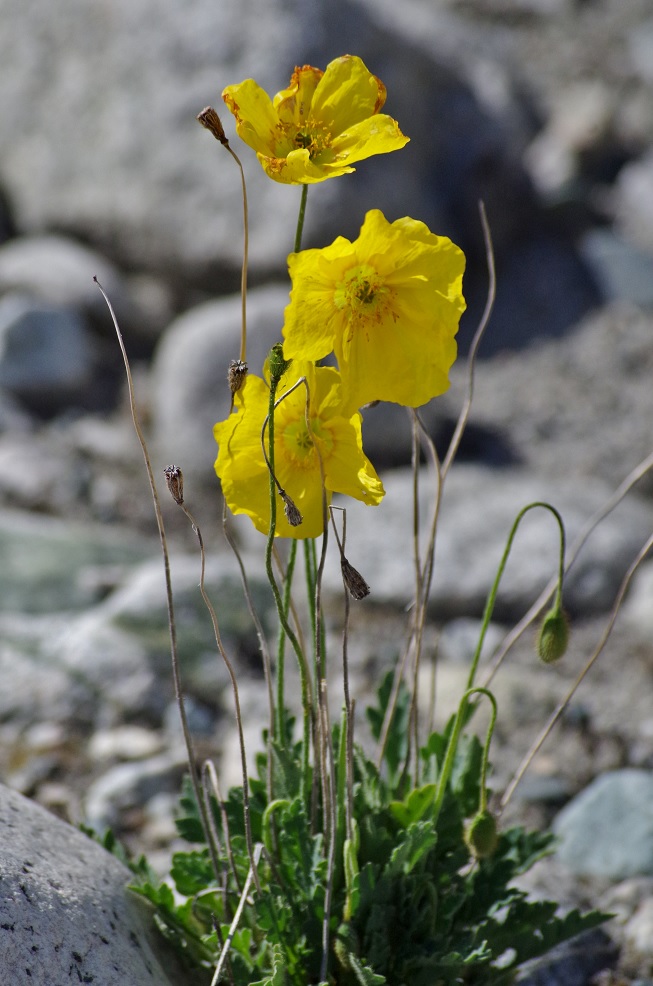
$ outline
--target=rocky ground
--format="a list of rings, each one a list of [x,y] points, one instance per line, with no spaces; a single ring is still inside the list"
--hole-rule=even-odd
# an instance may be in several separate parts
[[[563,512],[571,543],[633,469],[653,452],[651,380],[653,345],[653,13],[647,0],[464,0],[341,0],[295,7],[287,0],[210,5],[153,17],[148,3],[87,10],[76,0],[61,0],[56,18],[44,3],[9,5],[0,43],[0,137],[0,558],[0,774],[6,783],[73,821],[112,826],[134,851],[145,851],[163,871],[174,843],[173,811],[184,760],[169,668],[160,563],[151,502],[110,320],[92,277],[96,274],[111,296],[132,356],[138,407],[150,441],[157,478],[170,460],[184,467],[189,501],[210,549],[208,580],[221,615],[223,636],[238,668],[251,749],[266,705],[255,638],[241,603],[236,568],[222,538],[211,425],[228,411],[224,372],[238,345],[240,220],[237,181],[193,118],[228,83],[253,75],[273,90],[283,87],[295,62],[323,63],[347,50],[360,54],[389,87],[389,108],[412,138],[405,153],[359,166],[357,175],[310,190],[307,236],[312,245],[355,234],[366,207],[381,206],[389,217],[412,214],[466,247],[469,309],[460,331],[464,355],[482,307],[487,279],[477,213],[478,196],[485,200],[495,243],[498,281],[496,310],[481,349],[469,427],[445,493],[426,645],[427,664],[438,657],[437,720],[442,721],[463,684],[487,593],[513,515],[531,499],[549,499]],[[629,983],[653,974],[653,896],[649,788],[653,774],[653,562],[643,562],[604,650],[510,802],[504,820],[585,832],[584,843],[537,870],[532,888],[613,910],[621,973],[605,973],[601,984]],[[500,705],[492,784],[503,792],[538,730],[599,646],[624,574],[653,529],[653,479],[645,475],[592,536],[569,574],[567,603],[573,621],[570,653],[555,669],[537,665],[531,629],[511,649],[494,680]],[[379,510],[352,511],[350,557],[372,584],[372,599],[355,608],[350,639],[353,684],[361,705],[400,653],[411,590],[407,421],[398,410],[376,408],[365,414],[365,445],[383,476],[388,495]],[[226,782],[236,780],[232,701],[197,592],[199,558],[187,519],[166,500],[189,717],[200,753],[216,757]],[[252,219],[250,362],[256,369],[278,333],[287,294],[283,265],[295,222],[296,191],[267,183],[245,150]],[[556,566],[555,528],[548,517],[531,515],[516,543],[488,638],[484,675],[510,627],[522,617]],[[463,357],[453,371],[451,391],[423,413],[443,453],[468,386]],[[616,787],[599,791],[606,832],[558,812],[606,776]],[[335,654],[341,617],[337,573],[326,572],[326,606]],[[251,573],[260,572],[261,541],[243,524],[235,525]],[[595,946],[600,963],[555,981],[580,984],[618,959]],[[269,628],[273,623],[267,589],[255,576],[255,590]],[[629,849],[626,859],[608,860],[603,839]],[[431,476],[424,474],[423,516],[432,502]],[[645,822],[638,833],[626,828],[633,816]],[[431,694],[427,666],[421,692]]]

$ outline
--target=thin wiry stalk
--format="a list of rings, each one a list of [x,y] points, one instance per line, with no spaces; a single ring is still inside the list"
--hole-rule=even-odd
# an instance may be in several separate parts
[[[634,573],[653,547],[653,535],[651,535],[644,544],[631,564],[622,582],[613,605],[609,619],[598,644],[595,650],[584,666],[566,695],[558,705],[523,759],[501,800],[501,810],[506,807],[513,795],[515,790],[531,763],[560,717],[583,680],[591,669],[603,650],[610,636]]]
[[[261,653],[268,698],[269,718],[268,739],[267,743],[268,749],[268,771],[267,775],[268,799],[272,800],[272,772],[271,743],[274,735],[275,719],[275,713],[272,670],[270,653],[266,635],[255,607],[243,561],[236,543],[227,523],[227,510],[226,501],[223,501],[222,521],[223,533],[236,559],[239,569],[248,611],[255,627]]]
[[[449,447],[442,464],[442,478],[446,478],[457,452],[470,415],[473,399],[476,362],[479,347],[489,321],[494,304],[496,292],[496,276],[492,238],[484,204],[481,200],[479,208],[484,239],[489,280],[488,293],[484,310],[473,338],[468,357],[468,386],[467,395],[457,422]]]
[[[241,161],[231,147],[216,110],[208,105],[196,118],[220,143],[229,153],[238,167],[240,172],[243,207],[243,228],[244,232],[243,255],[241,274],[241,290],[242,312],[240,359],[242,363],[246,362],[246,307],[249,237],[248,204],[245,176]]]
[[[323,730],[327,753],[327,769],[329,793],[330,832],[329,847],[327,861],[327,879],[325,893],[324,915],[322,925],[322,959],[320,977],[322,984],[327,981],[328,962],[330,951],[329,931],[333,890],[337,836],[336,780],[335,771],[335,761],[328,713],[327,690],[326,681],[322,681],[322,694]]]
[[[222,642],[217,615],[205,587],[205,570],[206,558],[203,540],[199,526],[184,502],[179,504],[197,537],[200,550],[201,565],[200,570],[200,592],[210,617],[217,647],[230,677],[233,692],[235,715],[239,742],[241,762],[244,821],[247,847],[251,865],[254,869],[254,878],[259,891],[258,879],[253,862],[253,841],[251,828],[250,807],[248,788],[248,779],[247,762],[238,685],[234,669]]]
[[[617,489],[608,499],[587,521],[569,549],[566,557],[565,574],[569,572],[586,542],[596,528],[616,507],[643,476],[653,468],[653,452],[631,471]],[[524,616],[506,636],[493,658],[483,682],[486,687],[490,683],[509,651],[528,627],[537,617],[549,601],[557,585],[557,579],[553,577]]]
[[[256,880],[256,868],[260,859],[263,848],[262,844],[258,843],[254,850],[253,860],[249,870],[237,908],[212,978],[211,982],[211,986],[216,986],[219,981],[222,970],[226,960],[243,911],[252,882]]]
[[[437,482],[435,499],[427,543],[425,561],[416,578],[416,587],[419,591],[415,599],[410,630],[400,664],[395,672],[392,690],[384,718],[378,746],[377,763],[379,767],[383,758],[391,724],[396,710],[400,686],[405,677],[412,648],[413,652],[417,654],[421,651],[428,599],[432,578],[436,537],[442,494],[442,483],[439,459],[433,442],[416,411],[413,411],[414,420],[420,427],[425,448],[434,470]],[[414,498],[419,502],[417,469],[413,471],[413,480]],[[418,540],[416,535],[414,543],[418,552]]]
[[[400,684],[404,677],[408,659],[408,649],[413,645],[419,662],[428,597],[431,585],[434,559],[435,541],[443,484],[456,455],[470,415],[473,397],[476,361],[479,347],[489,321],[494,304],[496,289],[496,277],[492,239],[484,204],[479,201],[479,209],[484,238],[489,281],[485,307],[472,341],[468,357],[468,390],[446,455],[441,467],[432,439],[416,413],[428,453],[435,466],[438,484],[431,528],[427,545],[427,556],[421,576],[421,595],[416,596],[416,606],[406,652],[395,675],[392,694],[386,712],[378,748],[377,760],[379,764],[382,760],[389,730],[395,711]]]
[[[300,617],[294,600],[291,593],[288,599],[288,613],[292,618],[294,627],[294,631],[297,637],[304,662],[304,666],[307,674],[310,672],[305,658],[306,650],[306,642],[304,637],[304,633]],[[273,556],[275,565],[281,581],[285,584],[288,577],[288,570],[284,569],[283,562],[279,553],[276,544],[273,547]]]
[[[210,803],[210,798],[212,794],[219,806],[225,841],[225,849],[236,887],[240,890],[240,884],[238,876],[230,838],[228,818],[220,790],[217,773],[212,761],[206,760],[202,767],[202,789],[205,800],[207,815],[216,845],[220,851],[220,839],[214,822],[213,813]],[[222,888],[225,908],[225,913],[228,913],[228,892],[225,878]]]
[[[346,791],[345,818],[347,839],[352,839],[353,797],[353,748],[354,702],[350,697],[349,676],[348,647],[350,614],[351,610],[350,593],[343,579],[344,601],[344,615],[342,645],[343,675],[343,691],[345,708],[346,750]],[[330,507],[330,512],[332,527],[341,558],[345,558],[347,509]],[[334,509],[341,509],[343,518],[342,539],[339,537],[334,517]]]
[[[186,750],[190,779],[211,859],[216,881],[220,882],[220,867],[216,849],[212,842],[210,825],[206,813],[195,766],[196,760],[184,702],[178,654],[176,628],[168,548],[160,502],[147,446],[137,413],[135,394],[131,369],[122,334],[112,305],[98,278],[94,277],[94,281],[98,287],[107,305],[115,329],[125,368],[132,421],[142,451],[151,492],[159,536],[164,568],[172,671],[175,693]]]

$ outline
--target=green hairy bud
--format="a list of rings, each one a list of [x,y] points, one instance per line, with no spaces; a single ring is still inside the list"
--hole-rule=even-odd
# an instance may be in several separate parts
[[[569,627],[567,618],[561,607],[554,607],[545,615],[540,628],[537,644],[538,655],[545,664],[554,663],[564,655],[567,649],[569,637]]]
[[[494,815],[487,810],[478,813],[467,826],[465,837],[466,844],[474,856],[479,859],[491,856],[495,851],[498,841],[497,821]]]
[[[271,381],[278,382],[292,361],[284,359],[282,344],[279,343],[274,345],[270,351],[268,357],[269,372]]]

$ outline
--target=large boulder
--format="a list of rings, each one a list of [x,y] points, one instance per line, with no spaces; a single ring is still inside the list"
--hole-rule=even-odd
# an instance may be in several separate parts
[[[8,788],[0,787],[0,949],[2,956],[2,982],[43,986],[67,982],[94,983],[106,986],[192,986],[193,981],[155,929],[150,910],[140,898],[126,889],[131,877],[126,868],[91,839]]]
[[[354,0],[318,0],[304,5],[292,0],[233,0],[217,5],[206,0],[188,8],[122,0],[89,8],[78,0],[62,0],[55,10],[43,0],[33,0],[28,18],[16,3],[6,9],[0,41],[0,137],[3,148],[3,175],[20,227],[31,232],[51,228],[77,233],[131,267],[166,272],[172,287],[181,290],[190,283],[221,294],[235,285],[240,264],[242,215],[239,174],[228,155],[195,123],[195,115],[209,102],[222,109],[222,87],[254,76],[270,93],[286,87],[293,67],[308,62],[322,67],[346,51],[360,56],[388,87],[388,109],[412,140],[403,152],[361,162],[355,175],[310,189],[305,245],[323,245],[339,234],[356,236],[367,208],[381,207],[391,219],[410,214],[460,241],[472,259],[471,269],[485,279],[477,201],[484,198],[493,230],[502,287],[496,305],[509,344],[521,343],[539,332],[558,334],[596,298],[591,283],[570,245],[538,229],[538,206],[520,157],[533,135],[533,120],[498,58],[485,59],[485,74],[468,39],[468,28],[453,15],[422,5],[421,14],[389,18],[389,4],[373,5]],[[264,177],[252,151],[234,141],[247,173],[250,204],[250,257],[252,274],[259,278],[282,270],[294,239],[299,189],[276,184]],[[468,278],[467,291],[474,302],[470,326],[482,300],[483,286]],[[224,110],[225,128],[232,138],[235,125]]]

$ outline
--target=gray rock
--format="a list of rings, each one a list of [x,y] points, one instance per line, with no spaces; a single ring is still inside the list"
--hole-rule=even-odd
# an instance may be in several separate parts
[[[557,851],[558,857],[570,869],[578,875],[599,876],[614,880],[620,880],[633,876],[653,874],[653,774],[647,770],[625,769],[608,773],[596,779],[558,814],[554,820],[553,829],[560,841]]]
[[[7,78],[0,78],[6,97],[0,122],[5,179],[22,228],[75,230],[121,259],[124,267],[165,271],[176,289],[185,277],[203,289],[232,288],[240,265],[242,216],[239,173],[227,155],[195,122],[195,115],[210,101],[223,111],[229,138],[235,127],[219,96],[224,86],[253,76],[272,94],[287,85],[293,66],[308,62],[322,67],[345,51],[358,54],[389,88],[388,108],[413,140],[404,152],[360,163],[357,174],[311,189],[305,245],[320,245],[340,234],[356,236],[366,209],[379,206],[397,216],[413,215],[475,250],[481,245],[477,200],[486,201],[498,256],[508,247],[512,259],[505,269],[506,293],[497,301],[511,316],[513,334],[561,331],[593,301],[590,284],[580,291],[581,271],[572,251],[538,241],[531,261],[520,265],[515,243],[532,237],[539,211],[519,155],[533,135],[532,114],[509,77],[502,45],[490,53],[472,41],[470,25],[431,4],[413,4],[409,15],[386,4],[344,0],[317,0],[299,9],[295,0],[248,0],[218,8],[208,2],[197,5],[192,15],[171,9],[163,15],[153,0],[142,2],[136,11],[122,0],[109,20],[87,16],[75,0],[67,0],[53,20],[47,4],[38,4],[43,33],[26,31],[23,18],[8,13],[0,56]],[[254,275],[282,272],[294,239],[299,189],[279,185],[264,177],[251,149],[239,146],[248,181],[251,267]],[[72,27],[75,33],[74,72],[52,69],[52,52],[69,53]],[[467,293],[482,293],[473,264]],[[529,296],[542,284],[537,306],[529,305]],[[563,289],[559,281],[572,266]]]
[[[170,986],[189,983],[189,974],[181,969],[176,958],[155,931],[150,911],[136,896],[125,890],[131,876],[124,866],[87,837],[4,786],[0,790],[0,928],[3,976],[6,983],[41,986],[72,981],[101,983],[105,986]]]
[[[456,466],[448,478],[441,511],[431,603],[433,613],[443,618],[481,615],[511,527],[518,512],[530,502],[544,500],[552,503],[562,514],[570,544],[585,521],[603,504],[612,491],[599,482],[551,480],[511,468],[500,471],[471,466]],[[412,478],[409,470],[399,470],[384,477],[386,495],[379,507],[367,507],[350,500],[345,504],[348,511],[347,557],[371,585],[373,600],[404,606],[412,599],[414,582],[411,540]],[[565,604],[573,614],[592,614],[609,608],[628,565],[650,532],[653,511],[645,502],[622,503],[596,530],[571,570],[565,584]],[[498,595],[495,618],[512,620],[521,616],[557,570],[558,536],[554,519],[543,510],[535,510],[525,517],[516,537]],[[432,486],[425,480],[421,487],[421,528],[423,536],[430,521]],[[335,550],[327,563],[326,584],[334,591],[342,590]]]
[[[627,303],[609,305],[587,317],[565,339],[547,340],[519,353],[506,353],[478,365],[470,423],[500,433],[524,466],[552,479],[574,476],[592,481],[597,477],[616,487],[637,464],[652,453],[650,424],[653,316]],[[452,415],[457,415],[467,383],[467,368],[463,359],[452,367],[452,388],[441,400]],[[651,491],[653,483],[645,481],[641,484]]]
[[[322,65],[348,50],[359,54],[381,78],[391,59],[396,65],[390,91],[395,110],[416,139],[413,163],[425,165],[451,137],[454,111],[443,97],[465,96],[465,85],[438,58],[436,33],[431,34],[431,51],[414,52],[409,34],[380,27],[371,10],[352,2],[313,3],[299,12],[290,0],[232,4],[219,10],[210,4],[198,5],[190,17],[171,8],[164,14],[149,0],[136,10],[122,2],[109,21],[83,15],[75,2],[68,2],[50,24],[48,6],[38,9],[45,33],[25,32],[23,21],[8,10],[0,61],[7,73],[7,98],[0,124],[6,154],[4,178],[14,199],[19,222],[26,227],[83,228],[96,239],[119,238],[122,251],[141,266],[145,258],[207,265],[217,254],[232,265],[239,262],[241,217],[240,182],[236,168],[195,122],[194,116],[210,101],[221,107],[220,92],[225,85],[253,76],[272,93],[286,85],[293,66],[307,61]],[[263,177],[251,151],[242,153],[249,180],[252,261],[255,266],[281,262],[292,244],[298,198],[296,189],[281,187]],[[368,206],[370,192],[392,191],[393,205],[400,215],[408,201],[421,198],[424,178],[410,160],[405,164],[415,172],[413,182],[396,182],[396,164],[380,179],[377,171],[358,184],[362,196],[354,223]],[[496,128],[468,98],[466,129],[477,150]],[[47,53],[69,49],[71,24],[75,29],[75,72],[53,72]],[[320,226],[332,228],[340,192],[314,195]],[[225,110],[225,122],[230,136],[234,128]],[[32,109],[27,128],[24,107]],[[422,93],[418,105],[411,92]],[[434,184],[435,168],[426,183]],[[440,118],[436,131],[430,121]]]
[[[96,276],[109,296],[123,331],[128,334],[139,329],[143,319],[143,310],[139,311],[131,298],[125,281],[111,263],[98,253],[66,236],[52,235],[24,236],[10,240],[0,248],[0,294],[12,292],[21,293],[45,304],[72,310],[109,329],[110,323],[107,306],[93,278]]]
[[[653,152],[649,151],[640,158],[626,165],[621,169],[613,190],[613,206],[618,228],[630,239],[641,248],[650,252],[653,251]]]
[[[0,298],[0,385],[39,414],[48,415],[76,403],[84,403],[88,395],[93,373],[93,349],[84,321],[74,310],[35,302],[16,293]]]
[[[116,827],[121,814],[127,810],[141,805],[162,792],[176,792],[180,790],[182,775],[188,767],[183,748],[179,755],[166,753],[142,760],[114,765],[88,787],[85,800],[85,816],[89,825],[99,832]]]
[[[76,524],[20,511],[2,510],[0,514],[0,556],[4,560],[0,570],[0,612],[31,613],[49,613],[80,610],[96,601],[92,582],[84,578],[89,568],[97,571],[99,566],[130,565],[152,554],[151,544],[145,539],[97,525]]]
[[[622,608],[620,616],[641,642],[650,645],[653,640],[653,562],[649,561],[643,564],[635,574],[627,597]]]
[[[199,556],[174,554],[171,560],[171,568],[178,650],[186,688],[204,701],[216,704],[229,678],[224,663],[219,654],[210,617],[199,590],[200,566]],[[167,673],[170,665],[170,650],[163,564],[158,558],[141,566],[96,610],[102,626],[129,633],[135,643],[144,648],[154,669]],[[205,579],[206,591],[215,608],[222,641],[228,656],[238,671],[250,664],[260,667],[257,641],[245,603],[238,568],[232,554],[224,552],[207,560]],[[261,566],[257,569],[250,566],[248,572],[251,593],[263,624],[269,627],[273,601]]]
[[[650,309],[653,305],[653,253],[641,250],[609,229],[594,229],[585,234],[581,241],[581,252],[594,272],[599,287],[605,299],[609,301],[621,300]]]

